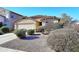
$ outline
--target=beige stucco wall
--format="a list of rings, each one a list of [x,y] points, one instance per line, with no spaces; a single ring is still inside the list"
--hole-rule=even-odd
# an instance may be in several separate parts
[[[36,29],[35,21],[30,19],[23,19],[21,20],[16,22],[15,25],[15,29],[28,29],[26,30],[32,29]]]

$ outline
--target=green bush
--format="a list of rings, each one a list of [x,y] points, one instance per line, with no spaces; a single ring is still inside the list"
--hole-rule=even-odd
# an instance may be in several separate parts
[[[3,31],[2,33],[0,29],[0,35],[3,35]]]
[[[0,21],[0,27],[4,26],[3,25],[2,21],[1,23]]]
[[[0,29],[0,35],[3,35],[3,31],[2,33],[1,28]]]
[[[26,30],[24,29],[19,29],[21,30],[17,30],[14,32],[19,38],[26,37]]]
[[[32,29],[31,29],[27,31],[28,36],[29,35],[33,35],[35,31]]]
[[[9,28],[5,26],[3,26],[0,28],[3,33],[9,33]]]

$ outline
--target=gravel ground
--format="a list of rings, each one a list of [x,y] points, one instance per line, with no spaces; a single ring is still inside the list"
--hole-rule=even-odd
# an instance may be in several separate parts
[[[5,43],[1,44],[0,46],[3,47],[14,49],[28,52],[53,52],[53,50],[52,50],[47,46],[47,42],[46,42],[48,35],[40,35],[40,38],[32,40],[27,40],[15,39]]]

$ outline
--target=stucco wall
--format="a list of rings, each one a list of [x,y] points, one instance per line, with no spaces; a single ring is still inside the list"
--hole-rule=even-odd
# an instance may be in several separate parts
[[[15,24],[15,29],[28,29],[26,30],[32,29],[36,29],[36,24],[34,23],[36,23],[34,20],[30,19],[22,19],[21,21],[17,21]]]
[[[0,22],[4,23],[6,19],[5,17],[0,15]]]
[[[13,22],[18,19],[22,19],[22,16],[11,11],[7,10],[3,8],[0,8],[0,15],[5,16],[6,17],[6,21],[5,22],[3,21],[6,25],[7,27],[12,28],[13,28]],[[0,19],[2,19],[2,17],[0,17]],[[1,20],[1,21],[2,21],[3,20]]]
[[[10,26],[9,24],[10,28],[13,28],[14,26],[14,22],[17,20],[19,20],[23,18],[23,16],[21,16],[13,12],[10,12],[9,14],[9,18]]]

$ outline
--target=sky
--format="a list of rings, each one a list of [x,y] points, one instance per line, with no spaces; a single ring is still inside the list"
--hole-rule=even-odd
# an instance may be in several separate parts
[[[77,7],[4,7],[4,8],[12,11],[25,16],[29,16],[40,15],[45,15],[52,16],[56,16],[60,17],[62,13],[65,13],[72,17],[74,18],[72,19],[76,19],[79,20],[79,8]]]

